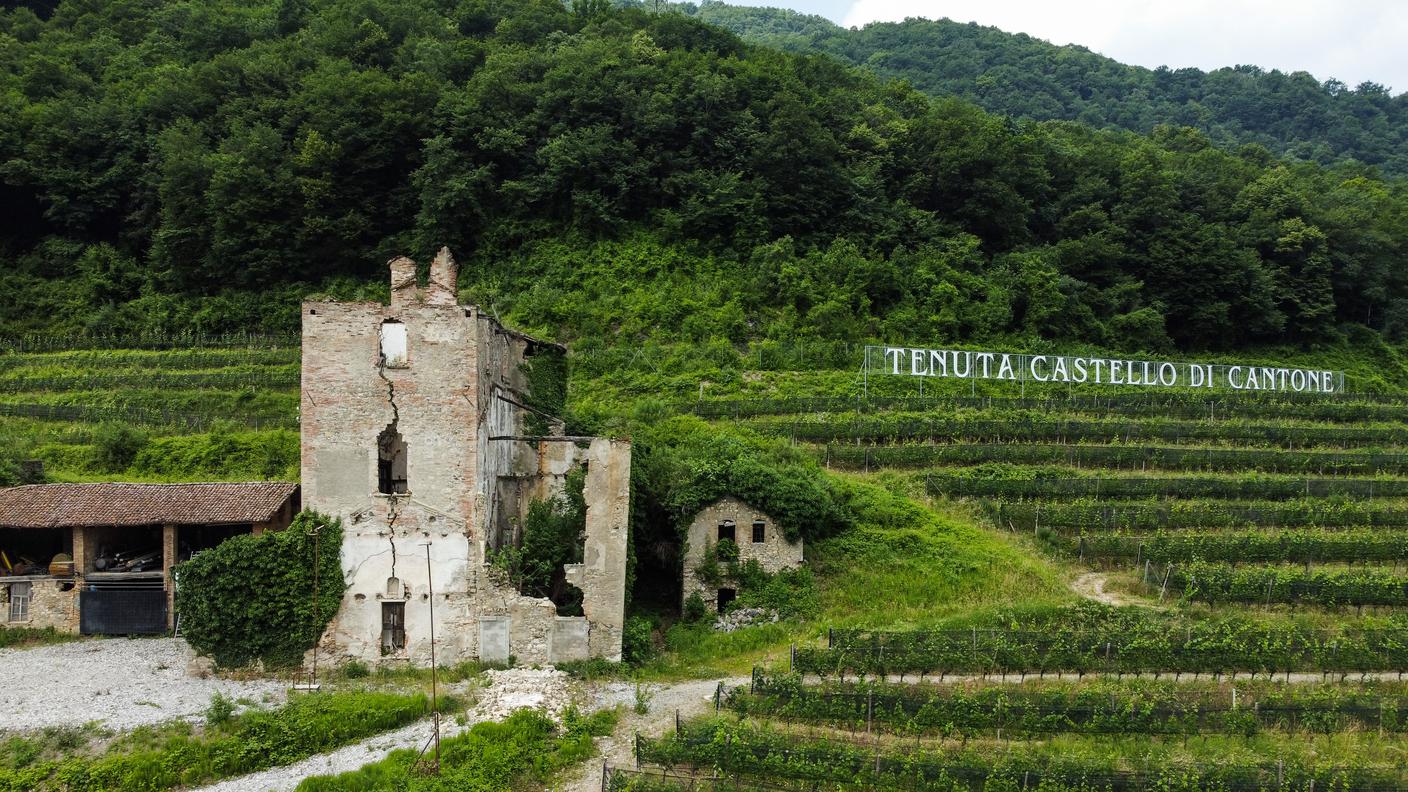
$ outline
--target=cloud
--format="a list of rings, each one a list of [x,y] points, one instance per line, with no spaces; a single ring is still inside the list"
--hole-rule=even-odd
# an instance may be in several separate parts
[[[843,20],[845,26],[858,26],[875,21],[897,21],[908,17],[947,18],[997,27],[1008,32],[1021,32],[1059,44],[1077,43],[1122,62],[1144,66],[1196,67],[1205,70],[1247,63],[1288,72],[1308,71],[1321,81],[1334,77],[1352,86],[1367,80],[1393,87],[1398,94],[1408,90],[1408,59],[1398,54],[1408,35],[1408,14],[1392,0],[1342,0],[1336,4],[1312,0],[1074,0],[1064,3],[1036,0],[948,0],[940,2],[913,0],[857,0]]]

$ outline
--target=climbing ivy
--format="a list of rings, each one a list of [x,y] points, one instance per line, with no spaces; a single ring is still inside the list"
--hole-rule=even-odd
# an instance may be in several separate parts
[[[527,405],[550,416],[563,417],[566,411],[567,381],[567,363],[565,353],[554,346],[539,350],[520,365],[520,369],[527,381],[527,393],[523,395]],[[550,433],[549,421],[541,415],[527,411],[525,415],[525,432],[535,435],[544,435]]]
[[[313,511],[303,511],[285,531],[236,536],[174,568],[177,582],[175,605],[185,638],[198,652],[213,657],[221,666],[239,666],[259,661],[272,667],[296,665],[315,643],[337,611],[345,588],[340,561],[342,522]],[[316,583],[319,590],[315,606],[313,595],[315,580],[315,527],[318,531]]]

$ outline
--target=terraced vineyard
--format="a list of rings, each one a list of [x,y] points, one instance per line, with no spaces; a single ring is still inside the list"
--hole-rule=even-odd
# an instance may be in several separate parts
[[[296,476],[299,355],[297,339],[238,337],[189,339],[153,339],[146,345],[126,339],[123,347],[20,351],[14,346],[0,349],[0,428],[22,456],[42,460],[51,479],[63,480],[114,478],[164,480],[226,478],[268,478]],[[88,338],[80,346],[103,346]]]
[[[752,429],[808,445],[828,467],[870,473],[893,470],[911,476],[934,498],[977,502],[1001,529],[1032,532],[1051,548],[1117,574],[1115,582],[1131,595],[1209,604],[1312,605],[1330,608],[1408,605],[1408,579],[1399,568],[1408,551],[1408,400],[1385,394],[1327,397],[1245,396],[1167,391],[1105,395],[1014,397],[943,394],[922,398],[889,397],[857,402],[836,399],[696,404],[697,413],[739,421]]]
[[[682,409],[793,442],[833,470],[903,480],[939,505],[970,503],[991,525],[1073,569],[1098,575],[1132,608],[1098,605],[1004,609],[922,628],[834,626],[819,641],[799,642],[787,663],[738,690],[721,691],[717,717],[682,724],[672,736],[639,740],[636,768],[609,768],[606,783],[613,790],[1087,790],[1383,790],[1408,788],[1407,689],[1400,680],[1408,662],[1408,402],[1390,393],[1311,398],[1175,392],[1011,395],[954,392],[915,397],[763,399],[688,403]]]
[[[901,685],[882,682],[818,682],[791,675],[755,676],[749,686],[719,692],[717,716],[680,724],[673,733],[660,738],[637,737],[635,768],[606,768],[605,787],[616,792],[662,792],[678,790],[1038,790],[1399,790],[1408,778],[1400,760],[1406,687],[1396,683],[1346,690],[1344,686],[1157,682],[1145,680],[1095,683]]]

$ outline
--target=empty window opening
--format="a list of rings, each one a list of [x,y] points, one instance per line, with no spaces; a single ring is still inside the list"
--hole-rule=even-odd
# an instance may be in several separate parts
[[[718,590],[717,601],[717,608],[719,613],[724,613],[727,606],[735,600],[737,596],[736,589],[730,588],[722,588]]]
[[[378,492],[384,494],[405,494],[409,492],[407,478],[407,445],[393,422],[381,434],[378,439]]]
[[[406,644],[405,623],[405,602],[382,602],[382,629],[381,646],[383,654],[390,654],[404,649]]]
[[[762,521],[754,521],[752,525],[752,543],[761,543],[765,542],[765,532],[766,524]]]
[[[717,539],[721,541],[725,540],[736,541],[735,524],[731,521],[726,520],[718,525],[717,534]]]
[[[406,326],[401,322],[393,320],[388,320],[382,323],[380,330],[381,361],[383,366],[390,368],[403,368],[408,366],[408,358]]]
[[[12,583],[10,587],[8,621],[13,622],[24,622],[29,620],[29,606],[31,595],[31,583],[26,582],[22,583]]]

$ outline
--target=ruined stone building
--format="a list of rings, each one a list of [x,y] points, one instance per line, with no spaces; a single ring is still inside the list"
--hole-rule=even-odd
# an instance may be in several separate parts
[[[755,560],[766,573],[774,574],[784,569],[801,567],[804,557],[802,540],[789,541],[781,527],[767,514],[734,497],[724,497],[700,510],[689,526],[683,566],[682,602],[697,593],[710,608],[722,612],[738,593],[736,581],[730,579],[706,580],[700,573],[700,569],[713,549],[723,540],[731,541],[737,549],[737,564]]]
[[[436,650],[442,663],[468,659],[541,663],[597,657],[619,660],[624,620],[630,445],[624,441],[563,436],[559,413],[565,393],[564,348],[510,330],[474,306],[458,305],[455,290],[457,269],[448,251],[442,250],[431,265],[429,283],[419,287],[413,262],[403,257],[391,261],[391,304],[310,302],[303,305],[302,430],[301,470],[305,506],[343,519],[342,560],[347,586],[340,610],[324,637],[324,645],[346,658],[429,660],[432,601]],[[566,565],[566,581],[582,591],[582,616],[559,616],[551,600],[521,595],[489,561],[495,551],[515,544],[530,502],[559,495],[570,471],[585,467],[586,525],[580,563]]]

